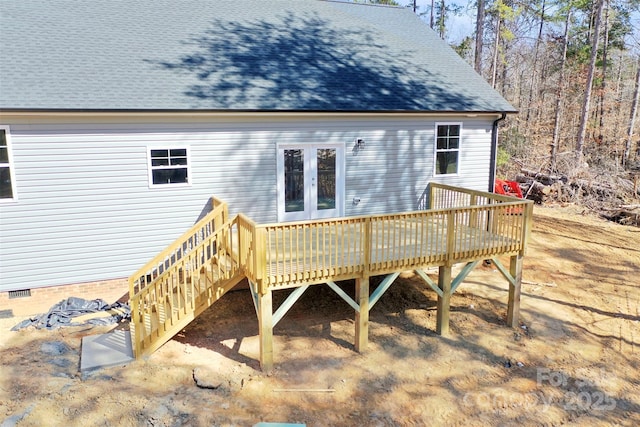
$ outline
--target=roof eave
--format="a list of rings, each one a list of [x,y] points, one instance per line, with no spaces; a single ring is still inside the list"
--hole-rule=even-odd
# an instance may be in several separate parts
[[[235,115],[363,115],[464,115],[470,117],[481,115],[512,114],[517,114],[518,110],[514,109],[510,110],[440,110],[436,111],[424,110],[277,110],[255,109],[130,109],[84,109],[44,108],[0,108],[0,114],[33,115],[165,115]]]

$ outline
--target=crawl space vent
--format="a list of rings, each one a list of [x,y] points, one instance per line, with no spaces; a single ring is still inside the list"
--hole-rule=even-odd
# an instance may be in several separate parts
[[[25,290],[21,290],[9,291],[8,295],[9,299],[22,298],[29,297],[31,296],[31,292],[30,288]]]

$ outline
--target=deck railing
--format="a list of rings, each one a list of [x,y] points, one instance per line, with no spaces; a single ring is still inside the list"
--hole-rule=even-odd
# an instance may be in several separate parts
[[[130,295],[134,295],[153,282],[153,280],[159,276],[182,259],[185,254],[189,252],[201,242],[212,234],[214,230],[228,220],[228,208],[226,203],[212,196],[212,210],[195,224],[187,231],[130,277],[129,281],[130,289]]]
[[[212,198],[212,211],[199,221],[178,239],[129,278],[130,294],[129,301],[132,312],[131,328],[135,354],[147,349],[153,340],[161,336],[174,325],[191,316],[210,299],[216,299],[214,283],[236,275],[237,263],[233,261],[231,224],[224,228],[228,213],[227,205],[216,198]]]
[[[441,209],[467,207],[499,203],[518,203],[518,199],[508,196],[492,193],[468,189],[439,183],[429,183],[429,209]]]
[[[382,274],[402,270],[457,263],[494,255],[524,253],[532,211],[532,202],[494,194],[438,184],[431,187],[431,201],[434,209],[403,213],[263,225],[255,225],[256,232],[264,231],[264,238],[257,239],[257,246],[265,249],[255,251],[265,268],[262,273],[264,289],[275,289],[300,286],[304,284]]]
[[[243,214],[239,214],[235,220],[237,224],[237,244],[238,262],[245,276],[251,281],[255,283],[261,283],[265,267],[262,261],[263,257],[256,255],[263,252],[262,245],[264,240],[263,235],[263,230],[258,227],[255,222]]]
[[[262,256],[266,269],[263,273],[265,287],[273,288],[295,286],[300,283],[314,283],[330,280],[338,280],[355,277],[363,273],[367,264],[363,257],[366,242],[363,237],[367,235],[368,220],[362,217],[348,217],[336,219],[264,225],[258,226],[258,230],[264,230],[264,242]]]
[[[241,213],[229,220],[226,204],[213,198],[213,210],[180,238],[130,278],[130,301],[132,312],[132,336],[136,355],[152,351],[164,342],[244,277],[257,284],[259,293],[311,284],[365,277],[431,266],[444,266],[501,255],[523,254],[531,227],[532,205],[530,201],[433,183],[430,190],[431,209],[404,213],[339,218],[289,223],[258,225]]]

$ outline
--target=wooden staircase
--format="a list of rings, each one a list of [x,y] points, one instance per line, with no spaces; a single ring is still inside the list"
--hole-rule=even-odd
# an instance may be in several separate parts
[[[136,358],[150,354],[168,341],[245,277],[244,273],[238,262],[237,241],[233,236],[238,234],[236,218],[228,220],[227,205],[213,197],[213,208],[211,212],[130,278],[130,304],[132,312],[132,319],[130,325],[133,349]]]

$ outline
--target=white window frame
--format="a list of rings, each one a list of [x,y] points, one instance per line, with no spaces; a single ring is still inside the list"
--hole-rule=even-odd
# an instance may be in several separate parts
[[[446,177],[457,176],[460,174],[461,162],[463,127],[463,122],[436,122],[434,130],[434,145],[433,168],[433,177]],[[459,126],[458,147],[457,149],[438,149],[438,128],[441,126]],[[457,167],[455,173],[446,173],[442,174],[438,173],[438,168],[437,155],[442,152],[457,152]]]
[[[183,187],[189,187],[192,185],[191,164],[190,146],[175,146],[147,146],[148,170],[148,178],[149,188],[157,189]],[[186,150],[187,166],[180,165],[176,166],[153,166],[151,153],[156,150],[170,150],[182,150]],[[187,182],[171,183],[154,184],[153,179],[153,171],[162,169],[187,169]]]
[[[15,175],[13,158],[12,153],[12,147],[10,127],[7,125],[0,125],[0,129],[4,130],[5,134],[5,139],[7,152],[8,162],[0,162],[0,168],[8,168],[10,177],[12,196],[11,198],[0,198],[0,203],[13,202],[17,200],[17,196],[16,179]]]

